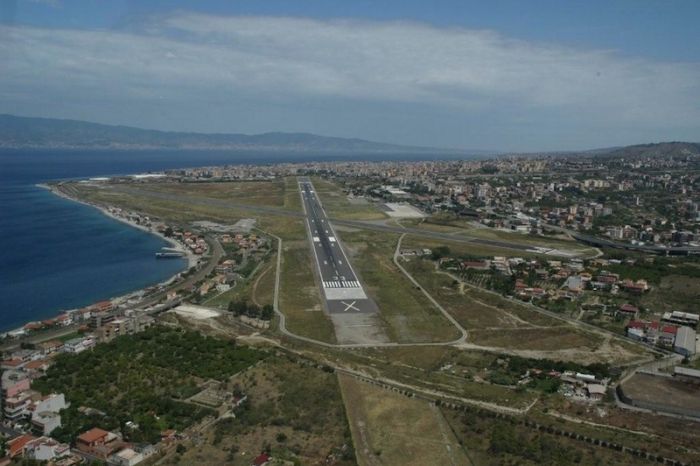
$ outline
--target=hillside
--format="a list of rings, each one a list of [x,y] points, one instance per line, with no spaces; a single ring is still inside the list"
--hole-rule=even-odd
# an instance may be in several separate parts
[[[0,148],[44,148],[67,149],[193,149],[216,150],[251,150],[309,152],[364,153],[458,154],[458,151],[451,150],[388,144],[356,139],[320,136],[307,133],[291,133],[273,132],[255,135],[237,134],[215,134],[148,130],[125,126],[113,126],[74,120],[22,117],[4,114],[0,116]]]
[[[606,158],[635,158],[658,157],[679,157],[696,156],[700,155],[700,143],[680,142],[662,142],[656,143],[634,145],[609,149],[600,151],[596,156]]]

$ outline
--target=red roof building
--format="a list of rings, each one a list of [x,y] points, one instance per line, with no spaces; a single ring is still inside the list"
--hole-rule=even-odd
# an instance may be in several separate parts
[[[23,454],[25,445],[36,438],[30,434],[25,434],[11,440],[7,442],[8,450],[7,450],[9,458],[14,458]]]
[[[267,465],[271,458],[267,453],[262,453],[252,461],[252,466],[263,466]]]

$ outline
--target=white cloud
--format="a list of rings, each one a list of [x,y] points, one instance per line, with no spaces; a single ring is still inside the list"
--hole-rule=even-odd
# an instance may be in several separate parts
[[[509,39],[494,32],[453,28],[438,28],[422,24],[402,22],[322,21],[294,18],[260,17],[215,17],[184,12],[150,19],[126,31],[45,29],[22,26],[0,28],[0,98],[10,97],[21,104],[21,96],[42,94],[48,99],[79,94],[79,99],[110,99],[142,105],[155,98],[182,101],[205,98],[227,104],[242,96],[251,99],[290,101],[312,98],[421,104],[470,114],[509,107],[521,115],[568,114],[575,118],[611,124],[674,127],[700,120],[700,64],[662,62],[626,57],[609,50],[588,50]]]

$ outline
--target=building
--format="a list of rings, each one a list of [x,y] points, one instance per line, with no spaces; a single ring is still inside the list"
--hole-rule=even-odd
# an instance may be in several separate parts
[[[12,439],[7,442],[7,454],[9,458],[15,458],[19,456],[23,455],[25,447],[29,442],[35,439],[32,435],[24,434]]]
[[[59,412],[67,407],[64,394],[51,394],[37,400],[32,401],[27,408],[27,412],[31,414],[31,420],[32,428],[38,435],[49,435],[55,429],[61,426],[61,419]]]
[[[110,462],[118,466],[134,466],[141,462],[145,459],[143,455],[137,452],[130,448],[125,448],[110,457]]]
[[[62,426],[61,425],[61,416],[57,413],[48,411],[34,412],[31,419],[32,430],[41,435],[50,435],[52,431]]]
[[[663,314],[662,321],[678,325],[689,326],[695,329],[700,321],[700,315],[696,314],[677,311],[669,312]]]
[[[126,318],[118,318],[106,323],[101,327],[97,331],[98,336],[101,341],[110,341],[119,336],[132,334],[135,333],[135,325],[134,319]]]
[[[28,441],[24,447],[24,454],[26,458],[38,461],[51,461],[70,455],[70,449],[69,445],[60,443],[52,438],[46,437],[41,437]]]
[[[37,346],[44,356],[60,351],[64,345],[62,341],[58,340],[50,340],[38,344]]]
[[[599,401],[603,399],[606,393],[606,388],[604,385],[596,383],[589,383],[586,387],[587,393],[590,399],[595,401]]]
[[[95,344],[94,339],[90,337],[79,337],[68,340],[64,344],[63,351],[70,353],[79,353],[87,349],[92,348]]]
[[[674,369],[674,377],[679,380],[691,383],[700,384],[700,370],[692,369],[680,366],[676,366]]]
[[[123,443],[121,439],[118,435],[99,428],[93,428],[78,436],[76,440],[76,448],[82,452],[102,459],[106,459],[113,454],[118,451],[123,447]]]
[[[27,411],[30,401],[29,397],[30,381],[29,377],[24,371],[16,370],[9,370],[2,373],[1,383],[0,381],[2,400],[3,414],[4,418],[13,421],[19,420],[27,415]]]
[[[109,311],[98,312],[92,311],[90,316],[89,325],[90,328],[95,329],[102,327],[107,324],[115,320],[117,316],[115,312]]]
[[[677,331],[673,347],[674,352],[681,354],[686,357],[692,357],[696,352],[696,332],[692,328],[685,326],[680,326]]]
[[[631,304],[627,303],[620,306],[617,311],[616,315],[624,318],[637,319],[639,316],[639,309],[635,306]]]

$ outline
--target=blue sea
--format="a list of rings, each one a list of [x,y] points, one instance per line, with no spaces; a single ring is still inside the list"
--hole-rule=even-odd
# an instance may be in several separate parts
[[[92,207],[63,199],[36,185],[47,181],[152,172],[173,168],[241,163],[273,163],[283,161],[307,161],[332,158],[309,155],[296,155],[199,151],[84,151],[42,150],[28,151],[2,150],[0,157],[0,331],[16,328],[27,322],[54,316],[61,310],[80,307],[158,283],[181,271],[187,265],[184,260],[156,260],[153,254],[166,244],[162,239],[109,218]],[[334,160],[358,159],[358,156],[335,156]]]

